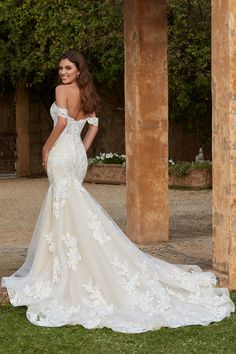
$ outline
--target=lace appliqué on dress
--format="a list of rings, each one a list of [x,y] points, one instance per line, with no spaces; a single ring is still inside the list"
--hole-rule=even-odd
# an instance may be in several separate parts
[[[86,327],[88,328],[92,328],[98,324],[101,320],[104,317],[113,313],[113,305],[111,304],[109,305],[107,301],[102,294],[100,285],[98,283],[94,284],[90,278],[87,284],[84,284],[83,287],[87,294],[87,296],[82,298],[82,300],[84,304],[88,309],[89,313],[89,317],[87,321],[86,322]]]
[[[59,280],[59,278],[61,270],[61,265],[59,259],[59,258],[57,255],[55,258],[54,256],[53,265],[53,283],[57,283]]]
[[[65,204],[68,197],[68,190],[70,187],[72,182],[71,178],[61,178],[61,180],[54,184],[53,189],[53,213],[56,218],[59,218],[60,214],[60,209],[62,209]]]
[[[52,232],[48,234],[44,234],[44,238],[45,238],[49,246],[49,251],[53,253],[55,252],[55,243],[54,234],[53,236]]]
[[[135,272],[130,271],[127,262],[120,262],[117,256],[115,255],[112,263],[115,267],[118,281],[127,294],[126,300],[129,307],[133,308],[137,307],[143,311],[148,317],[154,315],[158,313],[162,313],[170,308],[170,298],[167,293],[166,289],[164,289],[159,281],[157,275],[156,277],[146,271],[146,265],[142,263],[140,268],[137,264]],[[144,292],[140,286],[140,285],[144,283],[147,285],[147,290],[146,288]]]
[[[98,117],[89,117],[88,119],[87,117],[87,122],[92,125],[98,126]]]
[[[52,291],[51,285],[50,281],[45,281],[39,280],[35,282],[34,283],[32,286],[26,284],[23,290],[26,295],[32,298],[37,299],[47,299],[50,295]]]
[[[53,213],[56,218],[59,218],[60,214],[60,209],[62,209],[66,202],[68,198],[68,192],[70,187],[72,186],[72,182],[74,182],[73,184],[75,187],[78,193],[78,195],[82,195],[79,193],[85,190],[84,189],[76,180],[74,181],[71,180],[73,179],[64,179],[54,188],[53,195]]]
[[[67,109],[65,108],[61,108],[57,106],[57,116],[62,117],[66,119],[67,119],[69,118]]]
[[[98,216],[94,214],[89,210],[88,211],[88,216],[89,220],[88,225],[92,232],[92,234],[93,238],[99,242],[101,244],[103,244],[110,241],[111,239],[111,238],[106,232],[100,221],[98,220]]]
[[[68,155],[61,150],[59,154],[56,150],[57,146],[51,150],[49,157],[48,170],[48,175],[50,183],[52,187],[53,207],[53,213],[56,218],[60,218],[60,212],[66,203],[68,199],[70,190],[73,185],[76,189],[80,197],[81,193],[84,189],[81,184],[87,169],[87,160],[86,153],[83,146],[82,147],[82,142],[78,144],[77,148],[71,146],[71,140],[73,137],[70,138],[67,136],[63,138],[63,142],[67,148],[67,149],[71,148],[71,155],[72,157],[68,163],[67,169],[64,168],[63,161],[64,159],[68,159]],[[81,170],[76,168],[75,160],[77,160],[81,167]],[[53,163],[51,161],[53,156]]]
[[[44,306],[43,305],[39,306],[30,305],[27,311],[27,318],[33,323],[37,325],[44,326],[49,326],[53,327],[58,326],[62,326],[67,323],[70,317],[74,315],[78,315],[80,311],[80,306],[66,306],[60,305],[57,300],[54,299]]]
[[[9,298],[11,303],[12,303],[13,306],[21,306],[22,302],[21,303],[21,298],[18,294],[18,292],[9,288],[8,291]]]
[[[66,235],[63,235],[62,238],[65,244],[68,249],[67,256],[67,261],[68,267],[75,271],[77,265],[81,259],[81,256],[77,247],[77,240],[76,238],[72,236],[67,232]]]

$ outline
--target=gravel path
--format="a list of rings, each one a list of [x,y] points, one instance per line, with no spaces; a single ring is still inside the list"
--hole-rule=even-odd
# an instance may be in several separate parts
[[[211,268],[211,191],[207,190],[201,191],[169,190],[169,197],[170,221],[170,242],[148,245],[139,245],[139,247],[149,253],[171,262],[178,263],[197,264],[206,269]],[[0,276],[11,274],[16,269],[21,265],[24,259],[31,235],[44,197],[48,187],[48,182],[46,178],[19,178],[15,179],[0,179]],[[113,185],[85,184],[85,187],[99,202],[115,220],[124,231],[126,230],[125,185]]]

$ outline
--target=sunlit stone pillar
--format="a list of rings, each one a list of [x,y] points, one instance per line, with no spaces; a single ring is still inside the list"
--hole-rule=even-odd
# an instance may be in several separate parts
[[[141,243],[148,243],[167,240],[168,236],[168,99],[167,76],[167,19],[166,0],[125,0],[125,100],[126,130],[127,178],[127,210],[128,224],[127,233],[132,240]]]
[[[16,172],[18,176],[26,176],[30,174],[30,147],[29,124],[29,94],[28,90],[24,87],[18,89],[16,96],[16,125],[17,137],[16,141],[17,149],[17,155]]]
[[[213,268],[219,274],[221,285],[225,285],[232,289],[236,289],[236,0],[212,0],[212,82],[213,104],[213,245]]]

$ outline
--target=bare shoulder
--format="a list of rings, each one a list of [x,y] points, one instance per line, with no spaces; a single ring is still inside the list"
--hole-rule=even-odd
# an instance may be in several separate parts
[[[58,85],[55,90],[56,94],[64,94],[67,92],[67,88],[66,85]]]
[[[75,90],[75,89],[69,85],[58,85],[56,88],[56,97],[57,95],[61,95],[70,96]]]
[[[65,85],[58,85],[55,90],[56,101],[58,106],[63,107],[67,107],[67,89]]]

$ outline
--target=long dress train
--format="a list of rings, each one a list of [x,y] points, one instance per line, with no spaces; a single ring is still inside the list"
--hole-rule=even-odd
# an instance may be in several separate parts
[[[175,266],[144,253],[133,244],[99,204],[95,201],[82,185],[87,168],[87,156],[80,135],[85,123],[97,125],[99,120],[94,117],[76,121],[69,117],[66,109],[59,108],[54,102],[51,108],[51,114],[55,125],[58,115],[68,118],[67,126],[50,151],[48,161],[48,174],[50,185],[40,212],[25,262],[12,276],[2,278],[2,286],[7,288],[11,303],[15,306],[27,305],[27,317],[34,325],[55,327],[70,324],[80,324],[87,328],[96,328],[107,327],[119,332],[136,333],[166,327],[176,327],[190,325],[207,325],[211,322],[219,321],[230,315],[234,308],[227,289],[215,287],[216,279],[213,273],[203,272],[196,266]]]

